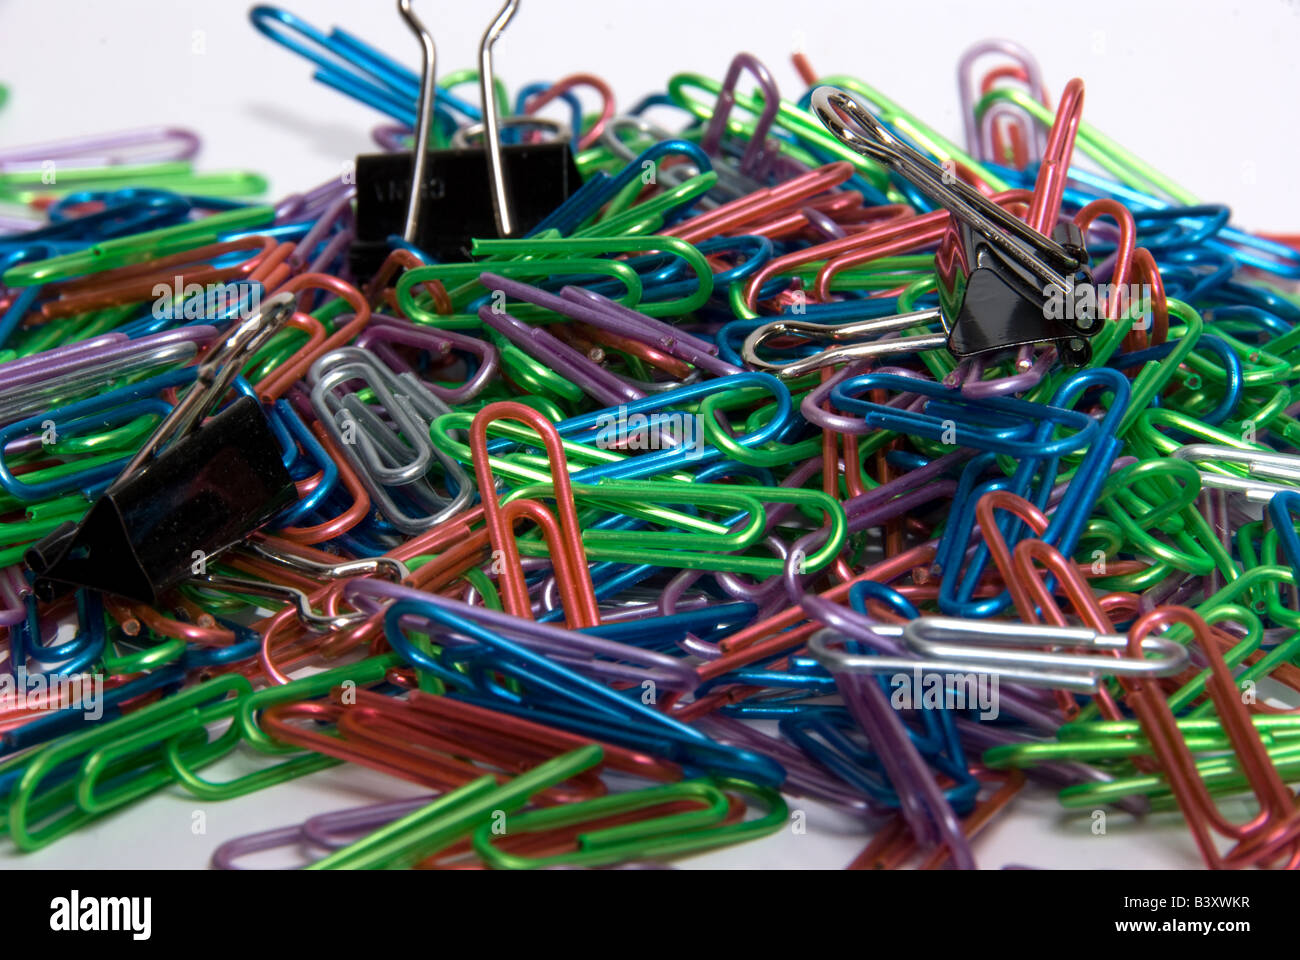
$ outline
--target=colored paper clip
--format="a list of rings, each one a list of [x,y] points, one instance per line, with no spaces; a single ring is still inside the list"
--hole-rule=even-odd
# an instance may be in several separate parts
[[[535,869],[564,864],[589,867],[678,855],[764,836],[780,828],[788,817],[788,809],[778,791],[734,781],[685,781],[522,814],[514,819],[514,829],[529,833],[581,824],[585,820],[690,800],[702,804],[698,809],[649,819],[640,819],[620,826],[578,832],[573,851],[538,857],[512,855],[498,846],[490,824],[478,827],[474,835],[474,850],[493,868]],[[761,800],[767,808],[760,818],[730,824],[728,796],[721,787]]]
[[[835,408],[862,415],[862,424],[868,429],[889,429],[914,434],[938,441],[1016,457],[1058,456],[1082,449],[1094,442],[1098,429],[1097,421],[1080,412],[1012,398],[992,397],[973,400],[954,390],[937,383],[889,374],[864,374],[838,383],[830,393]],[[859,395],[873,389],[890,389],[903,393],[917,394],[930,400],[924,413],[864,400]],[[1029,440],[1034,421],[1049,420],[1058,426],[1075,430],[1071,434],[1042,443]]]

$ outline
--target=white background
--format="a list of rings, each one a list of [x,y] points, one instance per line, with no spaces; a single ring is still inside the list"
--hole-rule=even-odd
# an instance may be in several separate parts
[[[496,48],[499,75],[511,86],[590,71],[610,81],[623,107],[682,71],[721,78],[734,52],[751,51],[770,67],[784,96],[795,100],[804,90],[788,60],[800,43],[819,72],[855,74],[957,141],[962,137],[955,83],[955,61],[971,43],[994,36],[1014,39],[1036,54],[1053,97],[1075,75],[1086,81],[1085,118],[1204,200],[1230,203],[1243,227],[1264,230],[1300,229],[1300,193],[1294,189],[1300,26],[1300,0],[1091,0],[1082,4],[1032,0],[898,0],[743,0],[527,0]],[[368,131],[385,117],[311,80],[312,66],[251,28],[247,3],[219,0],[0,0],[0,82],[10,86],[10,101],[0,113],[0,145],[20,145],[68,135],[158,124],[186,125],[204,135],[203,169],[247,168],[268,175],[277,196],[321,183],[358,153],[373,150]],[[341,26],[414,67],[419,48],[389,0],[292,0],[286,8],[319,27]],[[474,65],[481,32],[499,4],[494,0],[413,0],[439,45],[440,73]],[[205,54],[193,54],[195,31],[202,31]]]
[[[801,45],[820,74],[855,74],[954,139],[962,138],[954,73],[956,60],[970,43],[993,36],[1014,39],[1036,53],[1053,97],[1073,75],[1087,82],[1084,118],[1203,199],[1232,205],[1237,225],[1265,231],[1300,232],[1300,194],[1296,190],[1299,0],[1247,0],[1213,3],[1167,0],[865,2],[861,0],[528,0],[496,48],[499,75],[511,86],[588,71],[606,78],[625,107],[681,71],[721,78],[733,53],[748,50],[768,64],[788,100],[804,92],[788,58]],[[204,137],[199,170],[248,169],[269,176],[275,197],[330,179],[354,154],[373,150],[368,131],[386,118],[310,80],[312,67],[251,28],[245,3],[179,0],[0,0],[0,79],[11,91],[0,114],[0,149],[82,134],[161,124],[188,126]],[[29,857],[0,848],[6,867],[203,866],[217,842],[243,833],[300,821],[315,812],[418,793],[418,788],[354,768],[337,769],[223,804],[201,804],[178,791],[155,796]],[[1067,815],[1048,793],[1028,792],[975,845],[981,866],[1192,867],[1201,862],[1176,814],[1138,824],[1112,813],[1105,836],[1094,836],[1087,815]],[[684,865],[842,868],[869,840],[858,825],[820,807],[794,802],[809,814],[807,835],[783,834],[690,861]],[[296,0],[287,8],[321,28],[339,25],[414,67],[419,49],[388,0]],[[414,2],[436,36],[442,73],[472,65],[482,30],[497,7],[495,0]],[[194,833],[195,811],[204,813],[206,834]]]

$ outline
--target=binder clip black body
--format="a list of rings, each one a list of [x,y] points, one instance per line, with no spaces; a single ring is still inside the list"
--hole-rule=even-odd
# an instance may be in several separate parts
[[[468,136],[479,132],[471,127],[457,132],[461,144],[450,149],[429,151],[428,142],[433,117],[436,53],[430,33],[413,13],[408,0],[398,0],[399,11],[422,42],[423,61],[414,153],[365,155],[356,158],[356,238],[352,246],[350,264],[356,277],[372,277],[390,251],[389,236],[398,235],[439,260],[457,262],[470,260],[472,239],[483,237],[503,238],[525,234],[565,201],[583,184],[563,126],[540,118],[517,118],[521,125],[551,128],[553,141],[502,146],[493,83],[490,48],[518,8],[518,0],[508,0],[485,33],[480,48],[480,86],[483,115],[481,148],[466,145]]]
[[[283,464],[281,449],[257,400],[243,395],[200,426],[204,413],[224,395],[246,359],[293,315],[295,298],[287,293],[270,298],[252,318],[239,323],[222,345],[200,364],[196,381],[119,476],[77,524],[66,523],[29,548],[24,559],[35,575],[34,590],[38,598],[47,601],[77,587],[91,588],[153,605],[172,587],[192,575],[196,557],[209,560],[244,539],[296,498],[292,479]]]
[[[487,154],[482,148],[469,148],[430,151],[427,170],[421,182],[421,213],[414,235],[408,239],[419,249],[444,262],[470,261],[473,238],[501,237],[494,220]],[[370,277],[377,271],[390,251],[389,236],[404,235],[406,214],[412,186],[413,156],[408,154],[359,155],[356,160],[357,194],[355,228],[357,238],[351,249],[351,268],[357,277]],[[567,141],[503,146],[502,161],[512,198],[517,233],[525,234],[567,200],[583,182]]]
[[[940,301],[949,332],[948,349],[958,359],[1030,344],[1054,343],[1066,364],[1086,366],[1092,354],[1089,340],[1102,326],[1095,312],[1095,298],[1084,297],[1085,286],[1092,283],[1091,273],[1081,265],[1089,263],[1080,229],[1072,223],[1059,224],[1051,239],[1072,258],[1073,268],[1062,288],[1027,270],[1005,256],[978,231],[954,216],[935,259]]]
[[[1034,344],[1055,344],[1063,362],[1084,366],[1092,355],[1090,340],[1103,326],[1094,310],[1095,298],[1085,295],[1093,280],[1081,231],[1072,224],[1060,224],[1049,238],[1033,229],[890,133],[852,97],[834,88],[822,87],[813,92],[813,109],[830,131],[847,146],[888,166],[950,212],[950,224],[936,257],[941,316],[947,332],[946,348],[958,359]],[[849,126],[843,118],[852,119],[858,129]]]

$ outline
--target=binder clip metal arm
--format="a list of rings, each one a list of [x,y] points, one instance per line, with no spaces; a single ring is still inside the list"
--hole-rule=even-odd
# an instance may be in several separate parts
[[[429,150],[436,94],[436,50],[432,35],[412,9],[411,0],[398,0],[399,13],[422,45],[422,66],[412,153],[358,156],[357,160],[356,242],[352,249],[352,267],[358,276],[372,276],[389,252],[389,236],[400,233],[406,242],[443,261],[471,259],[471,240],[483,237],[506,238],[525,234],[569,198],[583,183],[569,144],[569,130],[544,118],[500,116],[495,95],[492,48],[518,10],[520,0],[506,0],[486,29],[479,47],[482,124],[458,129],[449,149]],[[555,139],[540,143],[502,144],[502,128],[524,125],[554,130]],[[483,146],[468,146],[465,138],[481,131]]]
[[[936,257],[942,315],[948,333],[947,348],[957,359],[1037,343],[1056,343],[1064,361],[1081,366],[1091,357],[1090,340],[1103,326],[1083,288],[1093,283],[1082,233],[1073,223],[1058,224],[1051,237],[1040,234],[889,132],[854,98],[832,87],[820,87],[812,93],[812,110],[833,135],[851,149],[890,168],[951,213],[951,226]]]

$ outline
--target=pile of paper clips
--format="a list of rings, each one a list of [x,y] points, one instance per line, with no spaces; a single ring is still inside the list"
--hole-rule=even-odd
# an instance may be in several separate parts
[[[0,354],[1,620],[7,631],[0,719],[0,822],[17,849],[33,852],[160,790],[220,801],[346,763],[427,787],[427,797],[348,810],[221,843],[211,862],[229,868],[255,851],[292,846],[312,868],[602,866],[658,862],[791,829],[791,798],[818,801],[857,817],[863,837],[843,858],[854,867],[975,867],[977,836],[1037,780],[1076,810],[1180,811],[1210,867],[1300,865],[1300,668],[1300,297],[1300,239],[1238,230],[1226,206],[1200,203],[1082,119],[1083,83],[1071,80],[1052,109],[1033,58],[1009,42],[978,44],[959,63],[964,149],[853,77],[819,77],[796,56],[808,93],[785,101],[762,62],[737,55],[722,82],[684,73],[620,114],[604,81],[582,73],[508,93],[492,74],[492,47],[519,5],[508,1],[483,37],[478,70],[437,77],[433,38],[406,0],[397,5],[424,50],[419,74],[342,29],[324,33],[281,9],[254,8],[255,29],[315,64],[315,79],[384,113],[376,152],[333,181],[267,206],[257,175],[195,172],[193,134],[160,129],[0,152]],[[236,753],[263,758],[254,773],[220,781],[204,769]],[[1249,800],[1249,818],[1236,823],[1219,809],[1226,797]]]

